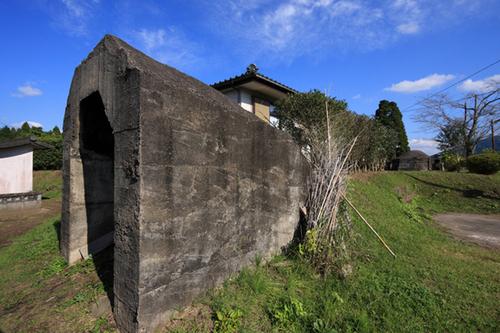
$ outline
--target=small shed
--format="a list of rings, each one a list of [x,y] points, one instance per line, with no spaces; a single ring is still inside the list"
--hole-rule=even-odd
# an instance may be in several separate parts
[[[430,159],[428,155],[423,152],[419,150],[412,150],[402,154],[398,159],[398,170],[430,170]]]
[[[27,137],[6,141],[0,143],[0,208],[7,208],[24,207],[42,199],[38,193],[33,193],[33,149],[43,149],[52,148],[48,144],[38,141],[36,137]]]

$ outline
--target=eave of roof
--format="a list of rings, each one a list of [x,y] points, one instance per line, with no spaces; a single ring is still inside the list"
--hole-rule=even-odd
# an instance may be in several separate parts
[[[0,149],[6,149],[24,146],[29,145],[33,147],[35,149],[49,149],[53,148],[52,146],[46,143],[38,141],[37,137],[31,136],[30,137],[20,138],[7,141],[3,142],[0,142]]]
[[[236,87],[254,80],[262,83],[288,94],[293,94],[298,93],[298,91],[288,86],[255,71],[248,71],[243,74],[215,83],[210,86],[218,90],[223,90]]]

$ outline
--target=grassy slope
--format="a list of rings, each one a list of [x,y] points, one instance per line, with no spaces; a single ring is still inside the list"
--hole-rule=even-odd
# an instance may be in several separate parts
[[[345,281],[332,277],[323,279],[314,274],[300,259],[274,258],[271,262],[246,270],[217,290],[210,292],[196,307],[210,310],[170,323],[169,329],[179,332],[206,331],[214,325],[218,332],[236,330],[244,332],[274,331],[278,332],[419,331],[498,331],[500,319],[498,304],[500,297],[500,252],[462,243],[444,234],[428,217],[431,213],[448,211],[481,212],[500,212],[500,176],[482,176],[446,173],[384,173],[368,179],[352,181],[350,195],[359,210],[368,218],[399,256],[393,260],[361,222],[355,219],[355,247],[356,259],[352,276]],[[99,317],[89,310],[96,299],[104,295],[104,288],[96,274],[93,262],[88,260],[68,269],[58,254],[56,229],[58,216],[20,237],[9,247],[0,249],[0,330],[7,332],[80,332],[113,330],[109,314]],[[44,196],[56,199],[60,196],[60,184],[49,173],[35,179],[45,192]]]

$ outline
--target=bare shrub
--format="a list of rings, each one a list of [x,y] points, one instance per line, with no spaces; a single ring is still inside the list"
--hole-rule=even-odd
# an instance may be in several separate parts
[[[312,166],[312,171],[309,196],[307,202],[307,230],[304,241],[299,247],[300,254],[309,260],[318,271],[325,274],[332,272],[340,273],[345,272],[345,265],[349,264],[350,257],[347,244],[351,231],[351,222],[344,199],[347,187],[347,175],[349,168],[349,157],[356,143],[357,137],[349,144],[342,147],[333,137],[329,124],[328,104],[326,104],[326,136],[324,133],[306,132],[310,143],[305,153],[308,157]]]

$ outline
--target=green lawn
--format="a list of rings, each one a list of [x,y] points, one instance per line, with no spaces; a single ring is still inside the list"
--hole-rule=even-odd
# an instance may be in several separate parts
[[[347,280],[332,276],[323,278],[314,273],[300,258],[278,256],[264,264],[256,257],[256,267],[246,269],[219,288],[202,297],[188,312],[178,316],[163,331],[186,332],[206,332],[212,328],[217,332],[423,332],[491,332],[500,331],[500,252],[457,241],[441,231],[429,217],[436,212],[467,212],[500,213],[500,175],[484,176],[460,173],[420,172],[391,172],[358,177],[350,182],[349,197],[398,255],[393,259],[362,223],[354,218],[354,235],[352,247],[354,252],[353,273]],[[57,228],[59,217],[55,217],[15,240],[10,246],[0,249],[0,332],[97,332],[114,331],[110,314],[95,315],[90,309],[97,299],[105,295],[104,287],[96,274],[93,261],[89,260],[68,268],[58,253]],[[59,176],[47,174],[36,178],[48,194],[43,196],[57,199],[60,194]]]

